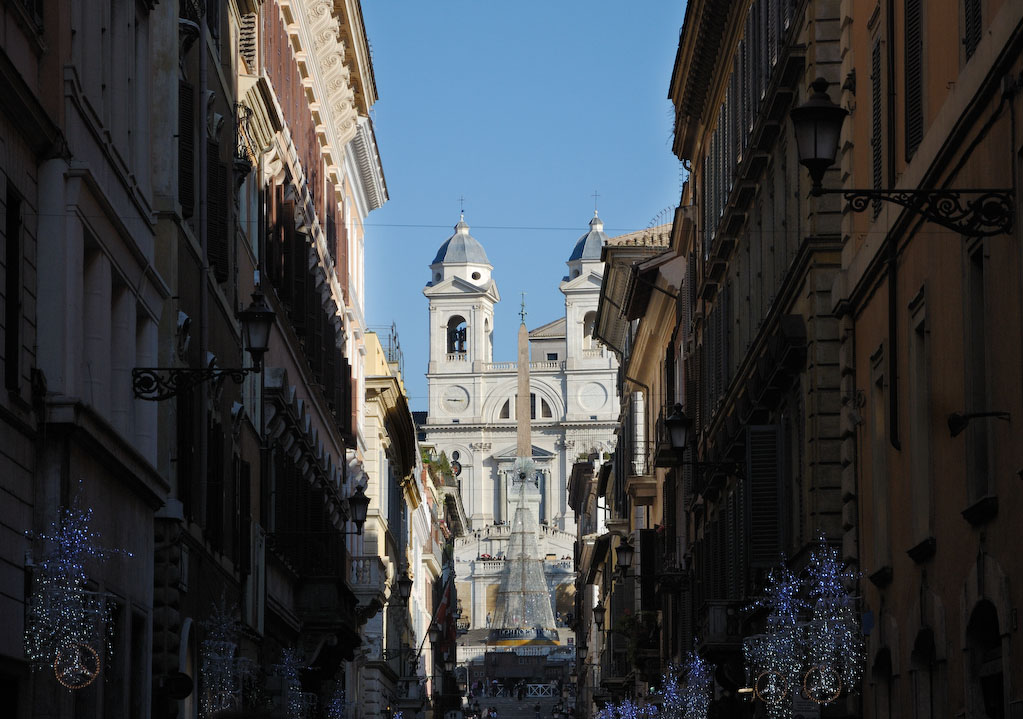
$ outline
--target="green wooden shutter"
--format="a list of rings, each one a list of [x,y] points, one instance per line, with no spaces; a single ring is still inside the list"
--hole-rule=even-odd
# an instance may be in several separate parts
[[[974,53],[982,37],[982,0],[964,0],[964,35],[963,42],[965,49],[966,58],[969,59]]]
[[[208,144],[207,169],[207,195],[208,199],[207,210],[207,249],[210,266],[217,281],[222,283],[227,281],[229,274],[228,228],[228,189],[226,165],[220,161],[220,144],[211,140]]]
[[[922,20],[922,0],[906,0],[905,5],[905,160],[910,160],[921,142],[923,133],[923,45]]]
[[[780,429],[777,425],[755,425],[748,427],[747,448],[747,497],[748,525],[750,533],[750,566],[768,568],[777,564],[782,550],[781,536],[782,532],[781,474],[780,467],[781,456]]]
[[[178,166],[178,199],[182,209],[183,218],[191,218],[194,213],[194,196],[195,192],[194,181],[195,164],[194,113],[194,86],[186,81],[179,81]]]
[[[882,128],[882,89],[881,48],[879,39],[875,39],[871,50],[871,90],[872,106],[871,129],[871,150],[873,189],[881,189],[883,181],[882,170],[882,153],[883,149]],[[881,203],[878,199],[873,202],[873,213],[875,217],[880,213]]]

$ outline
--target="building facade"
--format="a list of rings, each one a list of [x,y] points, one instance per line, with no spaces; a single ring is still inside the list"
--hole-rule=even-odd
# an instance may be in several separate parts
[[[3,508],[5,583],[0,681],[14,716],[206,717],[218,710],[279,712],[302,703],[312,714],[345,692],[349,717],[363,716],[361,671],[355,655],[380,608],[356,592],[369,548],[354,538],[351,497],[368,486],[378,512],[408,513],[416,495],[408,486],[417,460],[411,421],[397,422],[396,400],[382,375],[367,390],[363,220],[388,198],[369,114],[377,93],[359,2],[189,1],[156,4],[11,2],[4,4],[0,74],[6,96],[2,150],[4,393],[2,402]],[[55,525],[75,507],[87,508],[107,559],[89,555],[81,565],[88,601],[101,603],[89,641],[99,661],[89,682],[76,689],[59,688],[51,657],[27,655],[49,561],[55,554]],[[260,365],[247,351],[242,318],[255,290],[274,313],[270,343]],[[368,433],[366,395],[370,388],[387,426]],[[408,551],[409,532],[392,536],[384,554],[396,564]]]
[[[462,219],[431,263],[431,280],[424,291],[430,306],[430,360],[428,369],[429,411],[424,429],[427,444],[447,457],[461,494],[470,529],[456,544],[459,590],[470,629],[485,630],[495,613],[494,603],[516,498],[510,477],[516,457],[516,362],[493,362],[494,306],[501,298],[485,251]],[[577,455],[610,452],[618,405],[613,390],[615,360],[593,340],[593,326],[602,271],[600,248],[606,239],[600,218],[593,218],[589,231],[578,240],[568,260],[568,274],[559,286],[565,297],[565,316],[529,331],[529,373],[532,458],[541,472],[539,515],[542,530],[541,551],[548,559],[548,581],[562,588],[557,610],[565,615],[573,611],[571,557],[576,522],[567,497],[568,476]]]
[[[1023,462],[1018,429],[1021,401],[1020,207],[1023,11],[1018,3],[964,1],[937,5],[895,2],[844,4],[837,14],[842,29],[840,73],[830,76],[829,96],[851,112],[843,126],[840,172],[830,187],[868,189],[905,188],[966,190],[960,202],[976,201],[979,187],[1006,191],[1010,226],[989,226],[981,237],[966,225],[948,227],[916,209],[879,201],[843,218],[841,266],[831,290],[831,307],[841,324],[840,345],[843,525],[859,549],[864,610],[871,616],[861,714],[866,717],[1009,717],[1023,711],[1023,680],[1013,612],[1021,600],[1017,578],[1023,573],[1013,526],[1021,503],[1018,470]]]

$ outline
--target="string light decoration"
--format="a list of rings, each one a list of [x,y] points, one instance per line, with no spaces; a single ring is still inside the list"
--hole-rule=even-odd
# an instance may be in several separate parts
[[[803,673],[803,632],[800,616],[806,609],[806,602],[800,597],[801,583],[798,577],[787,568],[779,567],[770,572],[764,597],[756,601],[753,606],[767,608],[766,633],[747,638],[743,648],[745,659],[754,679],[753,687],[755,696],[769,706],[768,714],[772,717],[786,716],[791,704],[791,688],[801,680]]]
[[[337,682],[331,697],[328,701],[325,709],[326,719],[345,719],[346,699],[345,693],[340,682]]]
[[[754,696],[766,704],[770,718],[777,719],[791,715],[791,699],[797,692],[820,704],[828,704],[858,687],[864,665],[865,647],[853,600],[847,592],[856,575],[844,569],[837,551],[820,535],[817,546],[812,552],[802,580],[785,567],[774,569],[769,576],[765,596],[753,605],[768,609],[766,633],[745,639],[744,655],[753,684]]]
[[[303,719],[308,713],[310,706],[310,697],[302,692],[299,671],[304,668],[296,652],[290,648],[285,648],[282,652],[280,661],[274,668],[278,676],[282,677],[283,702],[287,719]]]
[[[661,700],[660,716],[664,719],[685,719],[685,706],[683,700],[683,688],[680,678],[683,669],[671,663],[661,678],[661,685],[658,693]]]
[[[84,688],[93,682],[100,672],[100,661],[97,651],[88,644],[77,644],[69,648],[59,648],[53,665],[57,681],[67,688],[74,690]]]
[[[683,682],[680,697],[683,710],[683,716],[687,719],[706,719],[713,687],[714,668],[699,655],[695,648],[698,644],[698,639],[694,644],[694,649],[688,653],[684,662],[682,674]]]
[[[92,683],[100,673],[102,662],[97,646],[101,645],[105,635],[107,654],[112,651],[108,629],[112,617],[106,594],[89,591],[85,563],[89,559],[101,561],[116,553],[131,557],[131,552],[105,549],[98,544],[99,535],[91,530],[92,508],[82,509],[76,499],[71,506],[63,510],[59,520],[51,525],[51,532],[39,535],[46,545],[46,551],[34,566],[32,591],[28,599],[28,614],[24,638],[25,651],[34,669],[51,666],[56,678],[62,685],[71,690],[81,689]],[[25,536],[36,539],[30,531]]]
[[[201,645],[201,671],[200,678],[203,685],[203,690],[200,707],[202,717],[209,719],[219,712],[238,708],[241,696],[241,674],[239,661],[235,656],[238,646],[239,623],[234,618],[237,607],[226,608],[226,602],[223,598],[219,604],[215,604],[209,617],[201,623],[206,631],[206,638]]]
[[[597,713],[596,719],[652,719],[657,716],[657,712],[656,707],[649,705],[641,705],[629,699],[626,699],[621,702],[616,704],[609,703]]]
[[[810,556],[807,571],[807,591],[811,614],[805,630],[809,666],[804,674],[802,685],[804,691],[809,698],[821,704],[827,704],[836,700],[844,689],[852,690],[859,685],[865,660],[865,646],[853,603],[846,588],[855,581],[855,574],[844,569],[837,549],[828,545],[822,534],[816,548]]]

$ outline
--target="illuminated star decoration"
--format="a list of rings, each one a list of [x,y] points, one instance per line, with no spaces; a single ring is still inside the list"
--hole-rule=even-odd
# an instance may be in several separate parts
[[[753,604],[768,610],[765,634],[747,638],[743,647],[746,663],[753,678],[755,695],[767,704],[769,717],[776,718],[789,715],[793,690],[803,678],[804,634],[800,614],[806,610],[806,604],[800,596],[801,584],[799,578],[783,565],[769,573],[765,595]]]
[[[828,545],[822,534],[808,561],[808,599],[811,611],[810,620],[806,628],[808,666],[804,675],[802,688],[810,698],[824,705],[837,699],[842,692],[855,690],[861,678],[865,659],[864,639],[857,618],[854,604],[846,589],[855,579],[855,574],[844,569],[837,549]]]
[[[24,640],[26,654],[35,669],[52,665],[58,681],[69,689],[79,689],[91,683],[100,672],[100,657],[94,646],[106,635],[108,655],[112,648],[106,629],[110,620],[111,610],[102,594],[86,590],[88,579],[84,563],[89,559],[100,561],[115,553],[132,556],[130,552],[100,548],[98,542],[99,536],[90,530],[92,508],[82,510],[76,501],[62,511],[60,520],[52,525],[51,533],[39,535],[47,543],[47,549],[35,566],[33,574],[33,588],[28,600],[28,612]]]

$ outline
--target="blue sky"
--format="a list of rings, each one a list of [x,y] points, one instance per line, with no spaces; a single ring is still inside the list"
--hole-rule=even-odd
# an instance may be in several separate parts
[[[426,371],[428,359],[427,303],[422,291],[430,276],[428,265],[459,219],[459,197],[464,196],[465,221],[487,251],[502,298],[495,315],[495,361],[513,360],[521,291],[526,293],[527,324],[531,329],[564,315],[563,296],[558,289],[571,250],[592,217],[595,198],[609,236],[645,227],[679,201],[680,165],[671,152],[672,112],[667,89],[684,13],[684,1],[532,0],[510,3],[493,0],[368,0],[362,3],[380,97],[372,112],[390,200],[366,220],[367,323],[376,328],[396,324],[405,359],[405,378],[413,409],[427,409]]]

